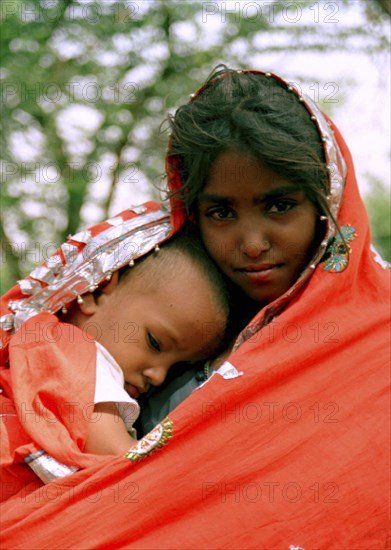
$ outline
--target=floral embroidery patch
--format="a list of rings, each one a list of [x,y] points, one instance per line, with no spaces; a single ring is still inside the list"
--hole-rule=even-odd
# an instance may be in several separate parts
[[[167,417],[166,417],[146,435],[133,447],[123,456],[133,462],[140,460],[150,454],[154,451],[164,446],[173,434],[173,422]]]
[[[351,252],[351,248],[347,243],[351,241],[357,236],[355,228],[348,224],[341,227],[339,231],[327,250],[329,256],[325,263],[323,270],[331,272],[342,272],[348,267],[349,255]]]

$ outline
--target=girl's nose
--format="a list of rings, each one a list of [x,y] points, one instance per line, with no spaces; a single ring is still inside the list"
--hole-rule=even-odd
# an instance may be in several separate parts
[[[242,247],[243,254],[249,258],[253,259],[257,258],[264,252],[270,249],[270,243],[265,240],[260,241],[250,241],[245,243]]]
[[[267,251],[272,247],[266,233],[262,227],[258,220],[257,224],[252,224],[250,228],[247,224],[243,229],[241,237],[241,252],[249,258],[254,259],[258,258],[263,253]]]

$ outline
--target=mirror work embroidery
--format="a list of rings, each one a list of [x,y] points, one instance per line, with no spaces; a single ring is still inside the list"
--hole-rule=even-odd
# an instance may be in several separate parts
[[[341,227],[337,234],[327,249],[328,258],[325,262],[323,269],[330,272],[338,273],[343,271],[347,268],[349,260],[349,256],[352,250],[348,243],[356,238],[357,236],[355,228],[348,224]]]

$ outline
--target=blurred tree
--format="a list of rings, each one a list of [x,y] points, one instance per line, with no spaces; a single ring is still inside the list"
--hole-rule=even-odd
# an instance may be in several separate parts
[[[378,10],[379,9],[386,14],[390,15],[391,17],[391,0],[375,0],[375,2],[378,6]]]
[[[257,53],[292,50],[359,50],[373,52],[384,51],[390,45],[383,22],[385,3],[379,0],[370,8],[364,0],[356,6],[367,13],[368,25],[335,25],[337,12],[349,5],[350,0],[323,3],[301,0],[287,4],[278,0],[261,3],[235,3],[235,9],[225,7],[227,3],[214,2],[99,0],[2,0],[0,7],[2,30],[0,37],[0,81],[3,110],[1,152],[1,212],[0,234],[2,250],[0,273],[3,291],[16,279],[26,274],[33,265],[45,259],[68,235],[84,225],[93,223],[131,204],[159,195],[150,184],[157,184],[164,170],[164,154],[167,138],[159,129],[161,121],[197,87],[213,66],[223,61],[239,68]],[[292,80],[299,81],[300,75],[291,74]],[[328,23],[322,26],[313,23]]]
[[[374,246],[379,253],[386,261],[391,262],[391,200],[390,191],[382,182],[375,178],[369,177],[370,188],[370,193],[366,194],[364,198],[370,221]]]

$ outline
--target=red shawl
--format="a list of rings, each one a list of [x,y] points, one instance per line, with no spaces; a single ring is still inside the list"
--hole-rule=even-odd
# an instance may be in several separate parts
[[[216,374],[172,412],[140,446],[126,457],[110,457],[96,465],[40,488],[29,485],[4,503],[1,512],[2,548],[51,548],[218,549],[354,549],[370,550],[390,548],[390,419],[389,274],[376,259],[370,245],[371,240],[367,216],[358,192],[351,157],[341,137],[335,131],[348,171],[346,188],[338,220],[340,225],[354,228],[349,265],[341,272],[324,270],[325,262],[318,264],[308,282],[275,319],[239,346],[228,360],[242,375],[227,379]]]

